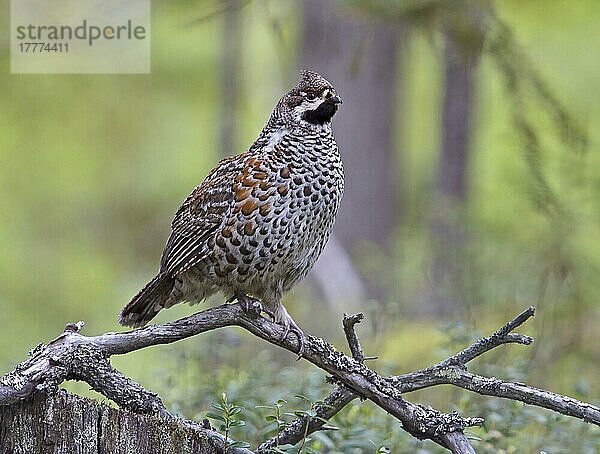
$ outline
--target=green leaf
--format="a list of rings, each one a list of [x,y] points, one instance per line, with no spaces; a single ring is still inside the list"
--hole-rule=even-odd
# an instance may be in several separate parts
[[[223,422],[226,422],[226,419],[222,416],[211,412],[207,412],[205,417],[216,420]]]
[[[242,412],[242,407],[236,407],[238,406],[231,408],[230,408],[229,412],[228,412],[230,416],[234,416]]]

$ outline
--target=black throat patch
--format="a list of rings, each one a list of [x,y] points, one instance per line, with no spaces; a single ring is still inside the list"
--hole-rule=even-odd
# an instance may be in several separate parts
[[[337,104],[329,100],[327,100],[320,104],[318,108],[314,110],[309,110],[303,113],[302,119],[312,124],[321,125],[325,123],[330,121],[333,116],[336,112],[338,107]]]

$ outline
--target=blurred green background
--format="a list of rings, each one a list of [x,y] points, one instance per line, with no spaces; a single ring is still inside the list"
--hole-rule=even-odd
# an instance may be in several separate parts
[[[4,373],[26,357],[27,350],[58,335],[67,322],[86,321],[86,335],[120,330],[115,320],[120,309],[155,272],[174,211],[222,155],[241,152],[254,141],[280,95],[295,82],[298,67],[308,66],[333,81],[345,101],[333,125],[346,163],[348,192],[336,226],[335,244],[310,278],[286,298],[286,306],[300,326],[346,350],[341,329],[342,312],[364,311],[368,319],[359,329],[366,352],[381,357],[370,365],[384,373],[399,373],[430,365],[497,327],[531,304],[538,307],[538,315],[521,330],[537,339],[533,347],[502,347],[473,363],[474,370],[502,378],[513,379],[600,404],[600,70],[600,4],[596,1],[374,1],[320,2],[315,0],[153,1],[151,75],[11,75],[8,50],[9,4],[2,3],[0,94],[0,370]],[[200,419],[222,392],[245,409],[246,426],[233,435],[257,443],[270,431],[257,406],[286,398],[291,409],[303,406],[292,397],[300,392],[315,400],[326,396],[325,375],[235,328],[115,358],[116,367],[162,396],[172,410]],[[599,452],[600,430],[540,409],[476,396],[446,387],[407,396],[414,400],[487,418],[484,428],[471,430],[477,452]],[[396,452],[438,452],[432,444],[412,441],[395,421],[367,403],[353,403],[335,420],[341,431],[316,435],[308,446],[319,452],[375,452],[384,445]],[[203,307],[180,306],[161,313],[157,321],[171,320]],[[68,388],[85,393],[85,387],[69,384]]]

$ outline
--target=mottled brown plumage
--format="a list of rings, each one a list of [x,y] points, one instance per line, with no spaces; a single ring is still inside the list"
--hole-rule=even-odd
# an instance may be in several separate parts
[[[247,152],[221,160],[201,184],[188,196],[176,214],[172,224],[172,231],[162,256],[159,274],[140,291],[121,312],[119,323],[130,326],[143,326],[162,309],[184,301],[194,304],[220,290],[230,301],[236,298],[246,306],[250,297],[258,299],[277,322],[297,332],[300,338],[301,332],[281,303],[282,295],[307,274],[320,254],[329,237],[343,192],[344,184],[342,163],[331,129],[331,120],[341,100],[330,83],[315,72],[304,71],[300,82],[281,98],[258,138]]]

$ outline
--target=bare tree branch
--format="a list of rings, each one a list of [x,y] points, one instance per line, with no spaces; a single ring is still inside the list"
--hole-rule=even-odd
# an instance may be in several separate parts
[[[438,369],[425,370],[391,378],[403,393],[414,391],[443,384],[450,384],[483,395],[505,398],[552,410],[565,415],[575,417],[587,422],[600,426],[600,408],[594,405],[577,400],[573,398],[530,386],[523,383],[504,381],[494,377],[486,377],[468,372],[459,366],[445,366]]]
[[[600,426],[600,408],[581,401],[520,383],[509,382],[494,378],[490,378],[467,372],[466,365],[471,360],[500,345],[511,343],[529,345],[534,341],[531,337],[510,332],[524,323],[535,314],[535,307],[530,307],[524,311],[491,335],[480,339],[465,349],[437,364],[428,368],[399,376],[388,378],[404,393],[442,384],[451,384],[480,394],[510,399],[545,408],[595,424]]]
[[[452,384],[480,394],[508,398],[547,408],[600,425],[600,409],[596,406],[520,383],[513,383],[472,374],[466,371],[466,363],[497,346],[508,343],[531,344],[531,338],[510,332],[534,315],[534,308],[529,308],[492,335],[482,339],[453,356],[429,368],[400,376],[384,377],[353,358],[346,356],[320,338],[306,336],[304,358],[333,376],[331,380],[339,385],[325,400],[325,405],[317,410],[320,417],[327,420],[357,396],[370,400],[401,421],[403,429],[419,439],[430,439],[454,453],[470,453],[474,452],[463,432],[464,428],[482,423],[481,418],[465,418],[456,413],[443,414],[434,409],[414,404],[404,399],[400,394],[440,384]],[[293,335],[281,340],[283,328],[264,318],[245,314],[239,305],[225,304],[176,321],[123,333],[107,333],[99,336],[87,337],[80,334],[81,324],[71,325],[56,339],[45,346],[36,346],[30,358],[17,366],[14,371],[0,378],[0,405],[6,405],[25,398],[36,389],[52,391],[64,380],[76,379],[85,381],[123,407],[140,412],[167,414],[158,396],[145,390],[112,368],[108,361],[109,356],[123,354],[153,345],[170,343],[204,332],[227,326],[239,325],[264,340],[293,352],[298,351],[298,341]],[[360,358],[364,356],[353,327],[360,319],[359,315],[346,318],[348,340],[354,355]],[[295,441],[293,425],[290,430],[281,434],[279,444]],[[293,423],[306,430],[306,421]],[[312,430],[314,421],[310,421],[308,429]]]
[[[343,322],[343,326],[347,341],[353,357],[357,362],[363,363],[365,358],[364,353],[361,346],[357,335],[355,331],[355,325],[361,322],[364,318],[364,314],[358,313],[351,316],[344,314]]]
[[[0,380],[0,405],[24,398],[36,387],[40,386],[54,389],[62,380],[70,378],[67,359],[76,356],[75,352],[89,348],[96,349],[106,356],[126,353],[153,345],[170,343],[197,334],[226,326],[241,326],[262,339],[291,351],[298,351],[298,340],[293,336],[288,336],[281,340],[284,328],[261,317],[252,317],[244,312],[239,305],[226,304],[209,309],[176,321],[160,325],[153,325],[139,330],[122,333],[112,333],[91,337],[83,336],[76,331],[66,331],[48,346],[40,348],[36,355],[18,366],[15,370]],[[464,418],[456,414],[444,415],[433,409],[413,404],[403,399],[398,391],[382,377],[362,364],[340,352],[320,338],[306,335],[304,358],[332,375],[340,382],[356,391],[364,398],[368,398],[401,421],[404,429],[419,439],[430,439],[443,446],[449,447],[444,434],[453,431],[461,432],[464,428],[481,423],[480,419]],[[132,403],[126,401],[115,400],[120,405],[126,407]],[[122,396],[112,395],[117,400]]]
[[[287,426],[276,436],[262,443],[256,452],[263,453],[268,452],[276,446],[283,445],[294,445],[303,439],[305,434],[307,435],[323,429],[325,423],[320,419],[312,418],[308,421],[308,418],[298,418],[285,425]],[[343,408],[358,396],[355,393],[338,384],[334,389],[324,400],[324,405],[315,407],[316,415],[324,420],[329,420]],[[306,427],[307,421],[308,427]]]
[[[467,348],[449,358],[440,364],[465,364],[480,355],[500,345],[507,343],[519,343],[529,345],[534,341],[531,337],[512,333],[513,330],[520,326],[535,315],[535,308],[531,306],[490,336],[482,338]]]
[[[315,408],[316,417],[311,418],[307,417],[302,417],[288,423],[282,431],[274,437],[266,441],[259,446],[258,452],[267,452],[275,446],[288,444],[293,445],[297,443],[307,435],[323,429],[326,420],[330,419],[348,404],[358,396],[343,385],[336,385],[332,392],[324,399],[324,405],[320,405]],[[343,323],[344,330],[353,358],[363,364],[365,357],[361,345],[355,330],[355,325],[361,322],[364,318],[364,314],[358,313],[351,316],[344,314]]]

